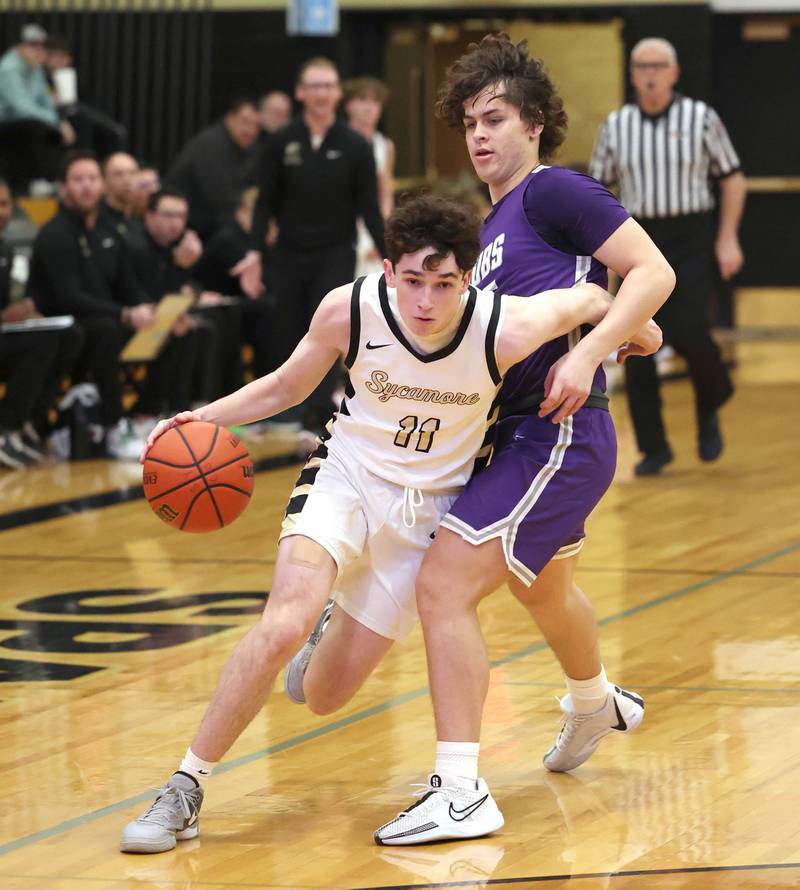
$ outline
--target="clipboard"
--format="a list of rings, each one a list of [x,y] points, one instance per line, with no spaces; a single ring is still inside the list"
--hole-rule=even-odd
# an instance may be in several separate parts
[[[16,322],[7,322],[0,324],[0,332],[5,333],[46,331],[59,330],[71,327],[74,323],[74,317],[70,315],[61,316],[39,317]]]
[[[155,319],[153,325],[146,329],[136,332],[120,353],[120,361],[125,362],[148,362],[156,359],[167,340],[174,324],[192,305],[194,301],[194,296],[178,294],[171,294],[163,297],[157,305]]]

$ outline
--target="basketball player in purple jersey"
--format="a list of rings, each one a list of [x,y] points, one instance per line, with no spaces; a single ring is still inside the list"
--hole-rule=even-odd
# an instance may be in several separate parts
[[[448,513],[424,561],[415,590],[423,626],[437,733],[436,763],[423,799],[374,832],[378,844],[412,844],[465,835],[456,830],[466,815],[449,804],[465,788],[477,789],[480,724],[489,678],[489,664],[476,613],[477,604],[505,581],[534,619],[565,670],[567,693],[560,703],[566,719],[554,746],[543,757],[547,770],[569,771],[589,758],[605,734],[633,730],[643,718],[642,698],[608,682],[600,660],[596,618],[592,605],[573,579],[584,536],[584,522],[614,478],[616,443],[600,361],[615,349],[620,362],[629,354],[650,354],[660,347],[660,334],[653,332],[652,342],[635,346],[626,340],[656,313],[675,285],[673,271],[652,241],[609,192],[594,180],[567,169],[542,165],[563,140],[567,123],[562,103],[540,62],[529,57],[524,43],[515,46],[505,34],[485,37],[450,68],[439,97],[438,112],[449,124],[465,131],[468,150],[478,177],[488,184],[493,207],[483,227],[481,254],[474,269],[473,282],[483,288],[521,295],[589,280],[606,287],[608,267],[624,280],[604,321],[592,329],[577,330],[543,346],[508,372],[500,396],[500,417],[492,463],[471,479]],[[472,810],[484,805],[476,789]]]

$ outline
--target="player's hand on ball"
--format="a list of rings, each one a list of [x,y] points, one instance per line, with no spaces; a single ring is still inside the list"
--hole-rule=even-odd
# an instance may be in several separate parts
[[[166,431],[179,425],[195,421],[202,421],[204,420],[199,413],[192,411],[183,411],[170,418],[161,420],[153,429],[150,433],[140,454],[139,462],[143,464],[147,454],[159,436],[163,435]]]

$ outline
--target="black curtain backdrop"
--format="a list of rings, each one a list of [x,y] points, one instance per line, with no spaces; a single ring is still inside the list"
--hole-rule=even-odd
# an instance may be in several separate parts
[[[0,46],[3,52],[17,42],[23,24],[36,21],[51,34],[65,36],[72,46],[78,77],[79,100],[93,106],[125,125],[129,135],[129,150],[138,158],[163,168],[175,156],[186,139],[207,123],[211,115],[211,101],[213,15],[206,0],[198,0],[185,10],[120,11],[121,4],[111,0],[96,5],[93,11],[81,10],[82,3],[64,4],[59,11],[47,11],[28,1],[12,0],[0,18]]]

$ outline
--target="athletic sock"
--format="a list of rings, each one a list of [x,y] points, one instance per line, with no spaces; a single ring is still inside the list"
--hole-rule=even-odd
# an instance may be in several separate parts
[[[610,690],[610,686],[607,680],[603,666],[596,677],[584,680],[576,680],[565,676],[567,688],[571,698],[574,711],[579,714],[590,714],[599,710],[605,703]]]
[[[188,775],[195,779],[198,784],[202,786],[204,780],[210,776],[218,762],[208,762],[196,756],[189,747],[180,765],[178,771]]]
[[[437,741],[436,748],[435,772],[466,779],[476,783],[478,777],[478,759],[480,746],[478,742],[448,742]]]

